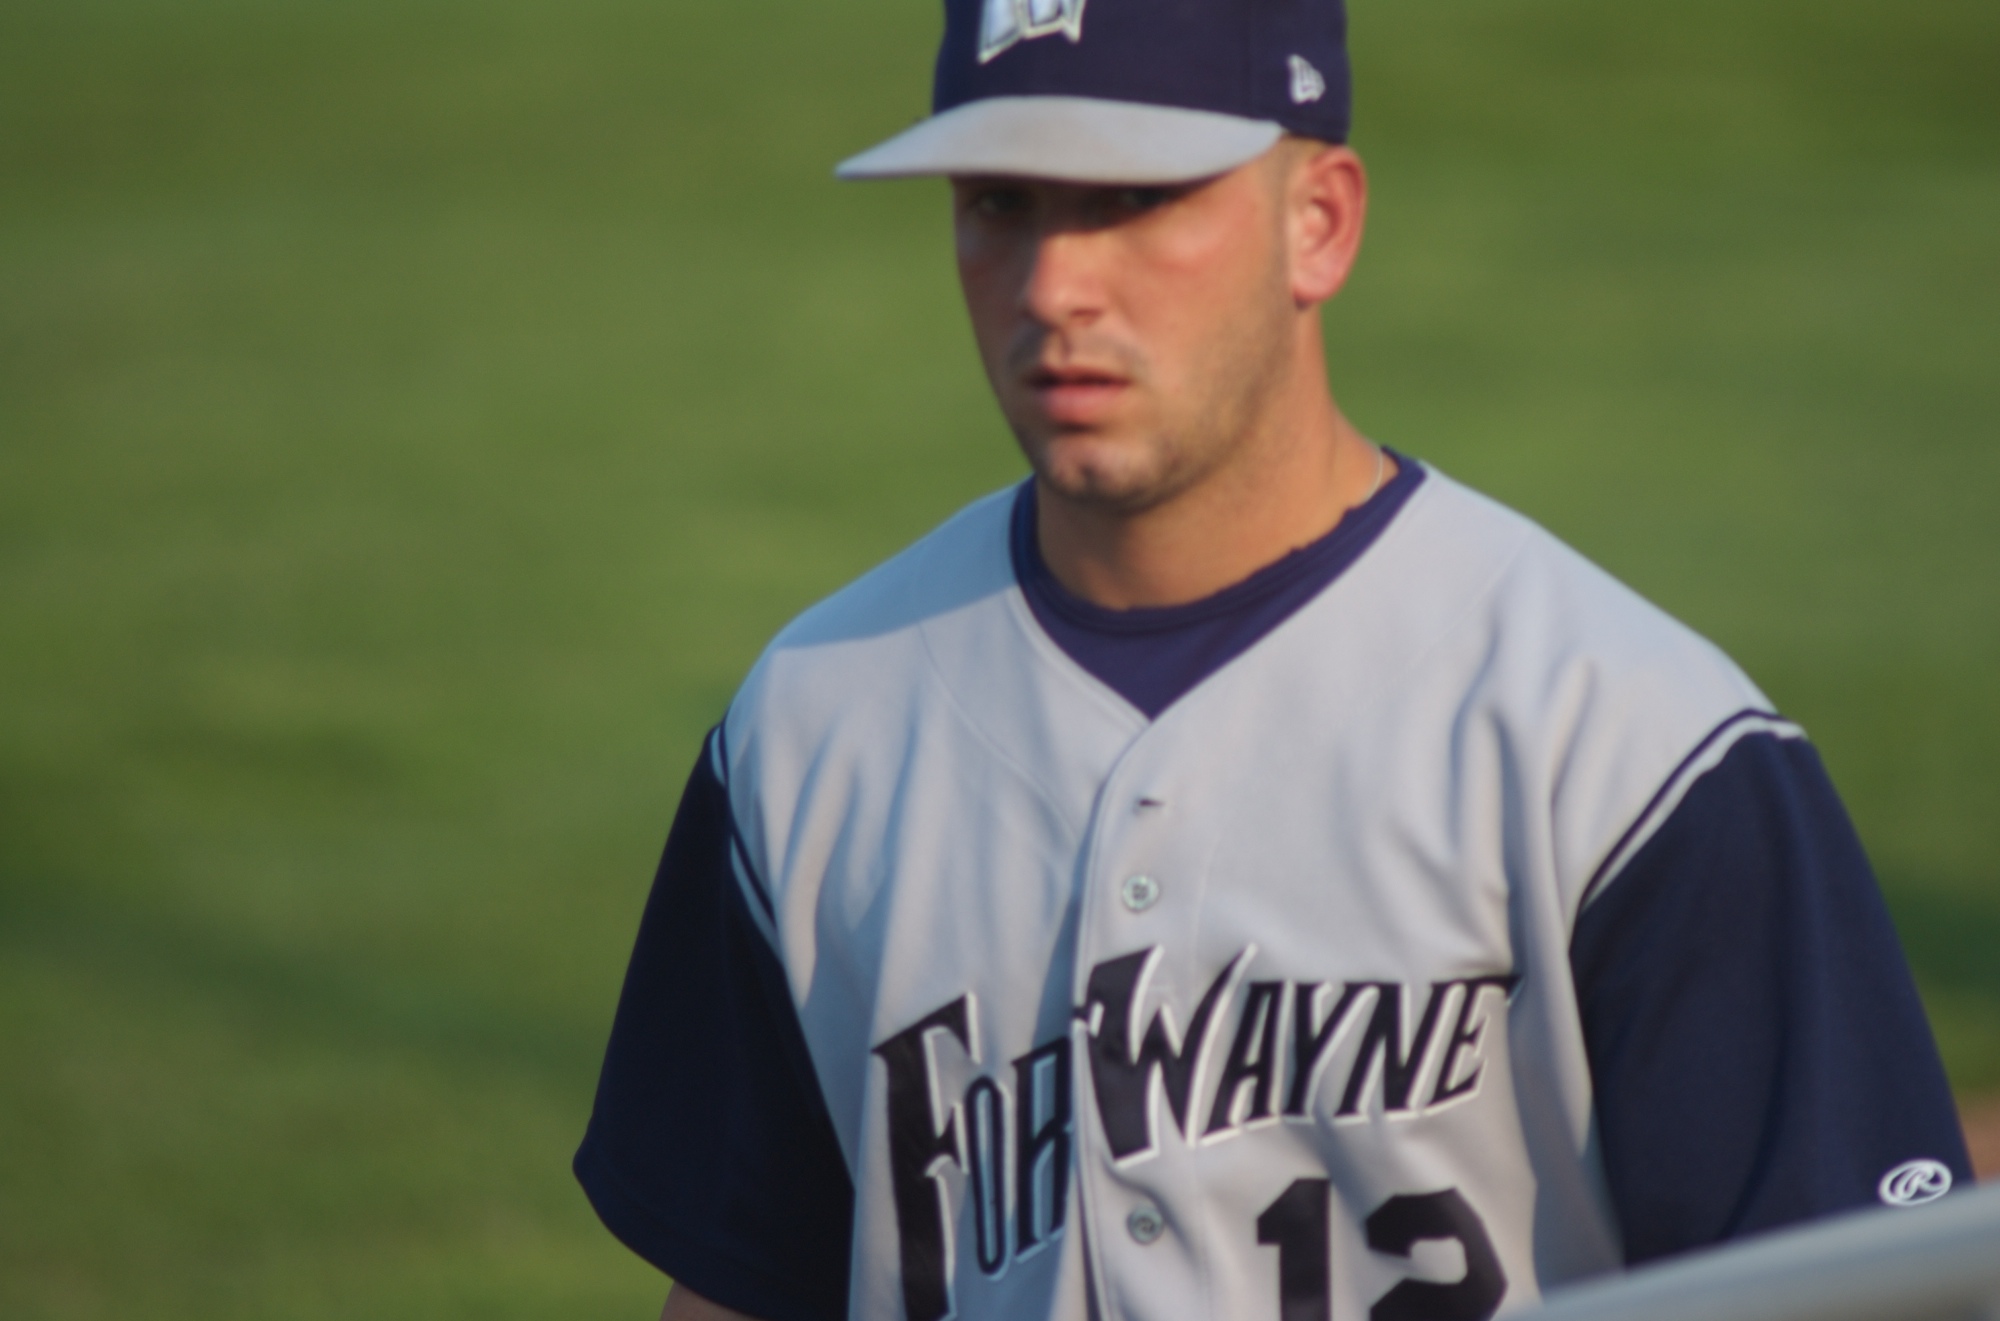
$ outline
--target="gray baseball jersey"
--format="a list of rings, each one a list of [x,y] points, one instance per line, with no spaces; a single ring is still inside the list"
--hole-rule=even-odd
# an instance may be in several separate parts
[[[1330,537],[1208,611],[1161,612],[1093,650],[1074,636],[1121,625],[1061,596],[1033,556],[1031,488],[988,498],[786,628],[762,656],[703,753],[640,937],[579,1173],[611,1228],[696,1290],[757,1317],[1471,1318],[1526,1304],[1561,1282],[1870,1199],[1891,1175],[1925,1196],[1967,1173],[1940,1067],[1864,860],[1804,738],[1722,654],[1523,518],[1407,459],[1400,477]],[[1191,636],[1195,658],[1121,684],[1116,657],[1171,656]]]

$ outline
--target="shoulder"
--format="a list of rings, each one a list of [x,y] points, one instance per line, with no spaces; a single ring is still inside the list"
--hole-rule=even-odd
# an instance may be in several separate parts
[[[1680,715],[1696,721],[1768,704],[1761,692],[1718,647],[1580,554],[1531,519],[1433,470],[1403,516],[1383,539],[1384,560],[1397,592],[1435,598],[1435,609],[1451,612],[1442,632],[1453,651],[1475,658],[1495,684],[1567,699],[1580,713],[1606,702],[1664,720]]]
[[[832,800],[893,782],[898,747],[939,708],[934,635],[950,621],[967,622],[987,637],[1010,638],[1010,597],[1018,595],[1007,547],[1012,489],[981,498],[906,549],[800,614],[773,638],[747,675],[721,725],[717,756],[738,821],[744,828],[754,864],[762,867],[764,839],[757,822],[790,819],[795,805],[814,783]],[[986,666],[1006,664],[1004,656],[987,656]]]
[[[1397,533],[1409,544],[1397,552],[1446,591],[1457,615],[1443,651],[1477,697],[1476,703],[1546,784],[1566,902],[1573,914],[1593,878],[1629,851],[1629,835],[1683,784],[1742,734],[1783,726],[1763,692],[1722,650],[1526,517],[1433,471]]]
[[[903,634],[928,617],[962,609],[1014,587],[1014,578],[1007,547],[1009,519],[1018,488],[1009,487],[976,500],[902,551],[801,613],[776,635],[759,662],[760,669],[780,660]]]
[[[981,498],[901,552],[801,613],[776,635],[757,660],[733,702],[724,730],[731,745],[738,745],[771,722],[812,721],[877,693],[890,693],[909,680],[909,668],[921,662],[921,629],[925,621],[962,611],[989,608],[1015,586],[1006,544],[1013,487]]]

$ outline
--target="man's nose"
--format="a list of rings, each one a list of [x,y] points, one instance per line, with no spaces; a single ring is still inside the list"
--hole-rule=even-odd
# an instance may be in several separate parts
[[[1102,242],[1100,234],[1071,227],[1051,227],[1040,234],[1033,249],[1021,292],[1021,310],[1035,322],[1051,328],[1091,322],[1104,312],[1105,297]]]

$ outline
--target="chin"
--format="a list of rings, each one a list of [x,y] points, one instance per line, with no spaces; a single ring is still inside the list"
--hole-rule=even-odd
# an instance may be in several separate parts
[[[1044,417],[1013,426],[1021,449],[1044,486],[1065,499],[1083,505],[1122,511],[1142,509],[1159,502],[1177,489],[1175,456],[1169,444],[1143,431],[1127,427],[1062,430],[1051,425]]]
[[[1150,507],[1170,496],[1177,487],[1155,464],[1103,461],[1103,456],[1071,456],[1052,454],[1049,462],[1035,465],[1041,482],[1058,494],[1076,504],[1129,513]],[[1063,461],[1075,457],[1082,461]]]

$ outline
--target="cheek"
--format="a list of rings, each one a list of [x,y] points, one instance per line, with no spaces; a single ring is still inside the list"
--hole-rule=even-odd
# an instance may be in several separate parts
[[[1255,244],[1242,243],[1240,233],[1233,242],[1193,241],[1184,236],[1136,261],[1124,287],[1130,323],[1140,328],[1161,373],[1183,379],[1205,376],[1217,357],[1228,357],[1244,326],[1248,309],[1268,299],[1266,268]]]
[[[1277,249],[1262,232],[1253,230],[1247,234],[1240,230],[1188,257],[1185,279],[1193,297],[1200,298],[1225,320],[1246,305],[1261,303],[1283,284]]]
[[[1239,322],[1244,301],[1268,298],[1278,265],[1272,216],[1248,199],[1232,197],[1192,214],[1173,218],[1178,222],[1141,232],[1131,252],[1140,277],[1129,282],[1130,291],[1160,323],[1197,335],[1202,324],[1216,330]]]
[[[968,237],[961,233],[956,244],[956,263],[961,293],[975,337],[983,355],[990,360],[1006,343],[1011,333],[1017,299],[1008,254],[1000,244]]]
[[[962,252],[957,267],[962,296],[976,341],[984,357],[991,358],[995,347],[1004,337],[1006,320],[1005,305],[1007,300],[1000,293],[1000,282],[990,265],[968,260]]]

